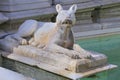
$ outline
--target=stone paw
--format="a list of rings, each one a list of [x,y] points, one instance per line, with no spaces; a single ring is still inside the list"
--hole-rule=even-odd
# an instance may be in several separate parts
[[[37,47],[40,48],[44,48],[46,46],[44,45],[39,44]]]
[[[72,55],[71,58],[76,59],[91,59],[91,54],[90,53],[86,51],[85,53],[81,53],[74,51],[72,51]]]
[[[20,43],[23,45],[27,45],[27,40],[26,39],[22,39]]]
[[[81,53],[79,53],[80,58],[81,58],[84,59],[82,58],[86,59],[90,59],[91,58],[91,54],[90,53],[86,51],[87,52]]]
[[[71,58],[76,59],[80,59],[79,53],[75,51],[71,51],[72,53]]]
[[[36,47],[38,46],[38,43],[34,42],[33,42],[29,45]]]
[[[76,59],[80,59],[79,55],[75,54],[73,54],[71,58]]]

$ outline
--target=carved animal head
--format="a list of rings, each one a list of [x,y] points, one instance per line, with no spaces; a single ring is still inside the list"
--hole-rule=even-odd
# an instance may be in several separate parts
[[[63,10],[62,6],[59,4],[56,5],[56,10],[58,13],[57,17],[56,18],[56,22],[57,24],[61,24],[74,25],[76,21],[75,14],[75,13],[77,9],[77,5],[75,4],[71,6],[68,10]]]

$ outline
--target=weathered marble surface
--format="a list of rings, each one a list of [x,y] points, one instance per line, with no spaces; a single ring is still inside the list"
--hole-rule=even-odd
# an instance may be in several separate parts
[[[7,57],[14,59],[18,59],[16,60],[23,62],[28,62],[27,63],[37,65],[39,66],[39,62],[40,64],[42,63],[56,67],[60,69],[64,69],[63,70],[65,69],[72,72],[78,72],[76,73],[87,71],[88,69],[92,69],[94,66],[94,68],[98,66],[105,65],[106,65],[107,61],[107,59],[105,55],[96,53],[94,52],[89,52],[93,57],[93,59],[73,59],[69,57],[64,54],[61,54],[53,52],[51,52],[53,53],[49,52],[39,49],[36,48],[31,46],[19,46],[19,47],[14,49],[13,54],[12,54]],[[23,59],[25,60],[21,59],[20,61],[19,57],[23,58],[25,57],[27,59],[27,57],[32,61],[34,62],[29,62],[26,61],[28,60]],[[83,55],[85,54],[81,54],[81,56]]]
[[[12,69],[16,71],[20,72],[25,75],[31,76],[36,79],[39,80],[44,80],[42,79],[49,80],[47,79],[54,80],[78,80],[84,77],[86,77],[92,74],[94,74],[104,71],[112,69],[118,67],[115,65],[111,65],[111,64],[99,67],[83,72],[78,73],[72,72],[68,70],[66,70],[60,67],[64,66],[62,65],[58,67],[56,67],[52,65],[46,64],[41,62],[37,64],[36,61],[31,60],[25,57],[20,57],[20,55],[11,54],[9,57],[9,59],[5,59],[4,62],[4,67],[6,67],[10,69]],[[11,65],[13,66],[7,66],[8,64]],[[17,61],[12,61],[15,60]],[[54,73],[56,74],[51,74]],[[38,65],[35,65],[36,64]],[[41,75],[38,75],[39,74]],[[46,76],[47,75],[49,76]]]

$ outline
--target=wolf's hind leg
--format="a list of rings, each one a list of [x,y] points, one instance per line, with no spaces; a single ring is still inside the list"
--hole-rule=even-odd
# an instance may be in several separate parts
[[[28,44],[27,40],[23,38],[16,34],[12,35],[12,37],[18,41],[19,41],[20,44],[24,45]]]

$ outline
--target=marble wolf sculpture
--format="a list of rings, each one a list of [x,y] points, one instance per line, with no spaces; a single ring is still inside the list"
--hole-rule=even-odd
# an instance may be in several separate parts
[[[90,54],[89,54],[83,49],[78,45],[76,44],[74,44],[74,40],[73,33],[71,29],[75,23],[76,22],[75,13],[77,9],[77,5],[75,4],[71,6],[68,10],[63,10],[62,6],[59,4],[56,5],[56,10],[58,14],[56,18],[56,22],[55,23],[49,22],[39,22],[35,20],[27,20],[20,26],[18,30],[15,34],[11,35],[12,37],[19,41],[20,44],[25,45],[30,45],[46,50],[53,52],[62,53],[73,58],[85,58],[90,56]],[[31,39],[27,41],[25,38],[26,37],[32,36],[30,35],[33,35]],[[82,56],[80,55],[83,54]]]

